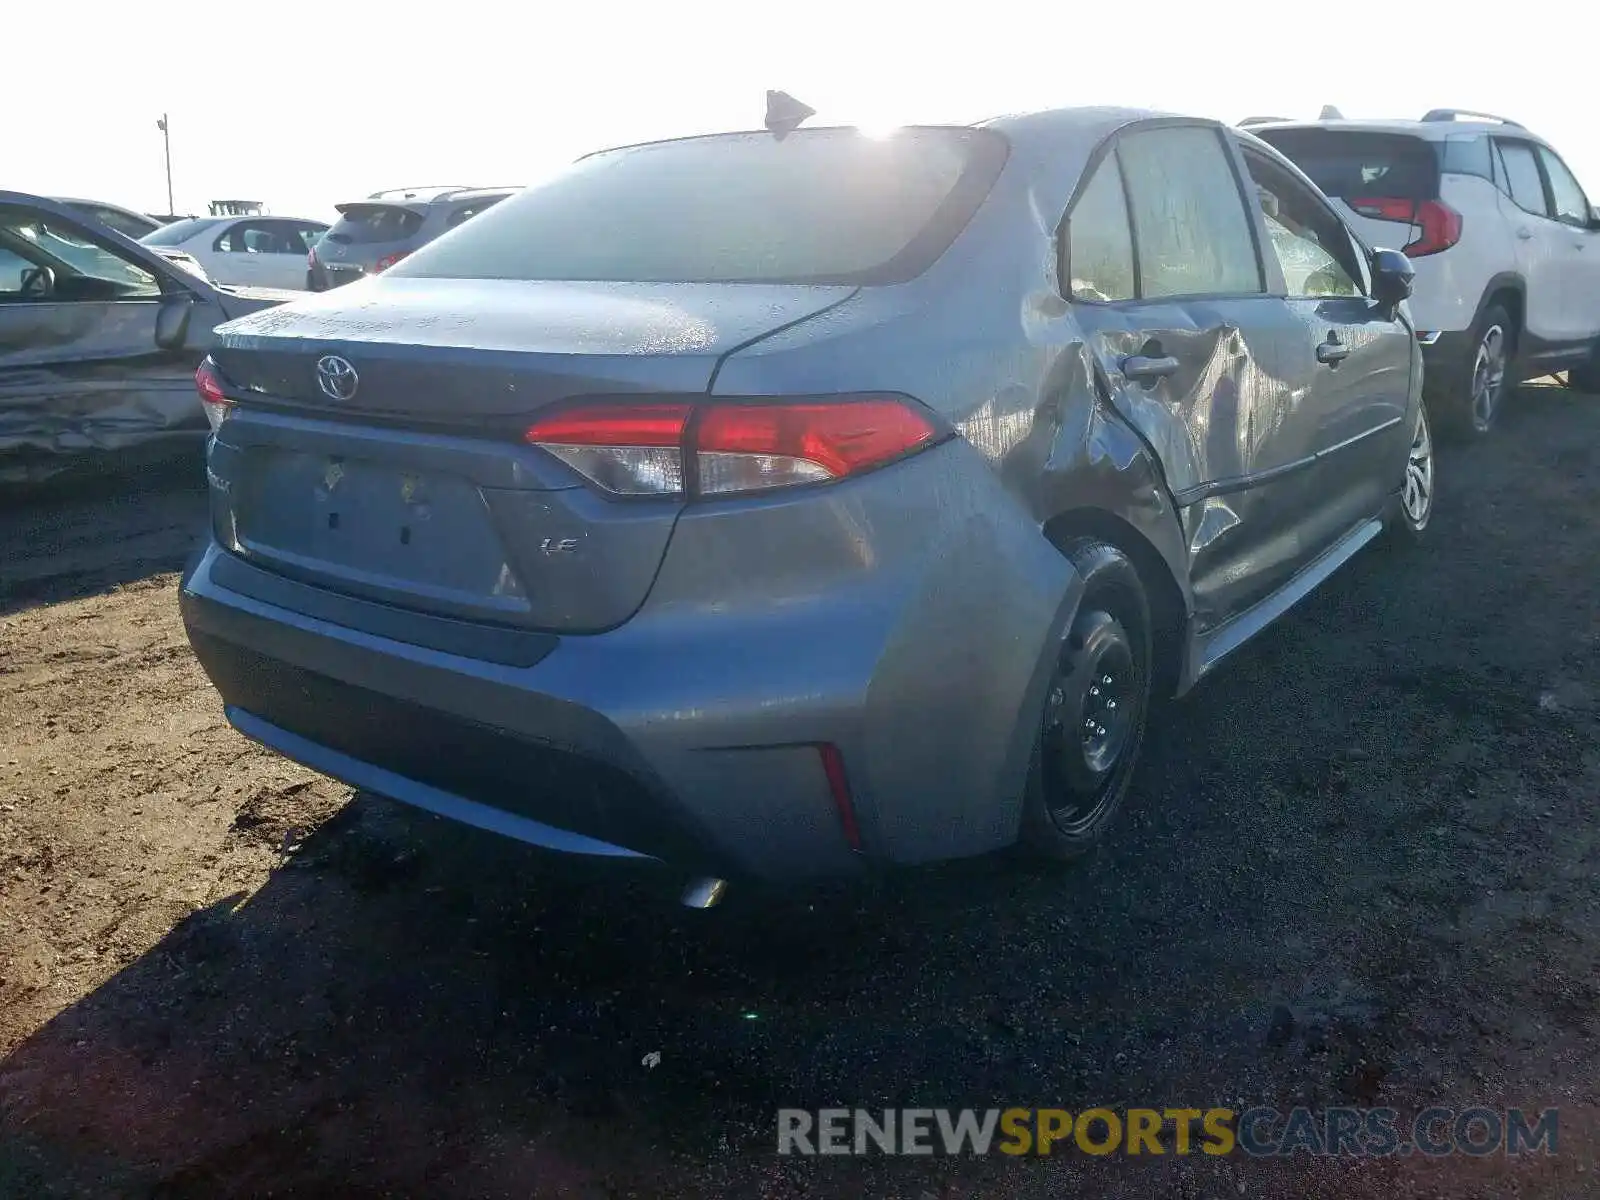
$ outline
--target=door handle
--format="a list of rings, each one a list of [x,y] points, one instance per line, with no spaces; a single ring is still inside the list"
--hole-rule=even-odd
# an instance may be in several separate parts
[[[1516,236],[1521,240],[1531,240],[1533,236],[1532,230],[1527,227],[1519,227],[1516,232]]]
[[[1334,366],[1348,357],[1351,349],[1340,341],[1336,333],[1330,333],[1327,341],[1319,345],[1316,350],[1316,357],[1319,362],[1327,365]]]
[[[1173,375],[1179,370],[1179,362],[1174,356],[1152,357],[1144,355],[1135,355],[1123,359],[1121,363],[1121,371],[1127,378],[1145,381],[1151,381]]]

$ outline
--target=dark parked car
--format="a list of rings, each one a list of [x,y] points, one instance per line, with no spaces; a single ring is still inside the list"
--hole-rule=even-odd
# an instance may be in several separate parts
[[[403,189],[379,192],[363,200],[335,206],[341,216],[307,255],[307,289],[321,291],[387,270],[417,249],[510,196],[515,188],[438,187]]]
[[[1432,513],[1433,463],[1403,255],[1363,249],[1310,181],[1270,147],[1209,121],[1089,108],[869,137],[845,128],[706,136],[604,152],[500,205],[347,297],[335,292],[226,326],[197,379],[219,426],[210,450],[213,540],[182,581],[181,603],[192,643],[239,730],[331,776],[527,842],[579,854],[660,860],[706,876],[687,895],[703,904],[735,873],[782,879],[976,854],[1016,843],[1068,860],[1100,839],[1130,783],[1153,694],[1183,692],[1378,536],[1420,534]]]
[[[213,327],[297,294],[220,288],[61,202],[0,190],[0,483],[33,482],[94,459],[92,452],[144,453],[189,443],[198,449],[207,427],[202,406],[194,399],[193,371],[211,344]]]

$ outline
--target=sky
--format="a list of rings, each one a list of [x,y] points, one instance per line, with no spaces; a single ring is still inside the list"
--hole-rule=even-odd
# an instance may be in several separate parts
[[[819,111],[812,124],[936,123],[1078,104],[1122,104],[1235,120],[1258,113],[1308,119],[1329,103],[1349,117],[1414,116],[1441,105],[1481,109],[1515,118],[1554,144],[1600,204],[1600,106],[1587,65],[1600,30],[1600,4],[1558,0],[1521,10],[1483,4],[1347,5],[1136,0],[1118,4],[838,0],[676,0],[498,4],[399,0],[156,7],[89,0],[57,16],[49,5],[18,6],[6,15],[6,105],[0,106],[1,188],[105,200],[146,211],[168,211],[160,116],[169,116],[176,211],[203,213],[208,199],[261,199],[274,213],[332,220],[333,204],[387,188],[430,184],[525,185],[593,149],[652,138],[761,125],[766,88],[785,89]]]

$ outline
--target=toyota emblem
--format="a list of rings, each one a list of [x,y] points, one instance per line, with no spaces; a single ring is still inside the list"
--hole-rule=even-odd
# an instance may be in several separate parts
[[[336,401],[348,401],[356,394],[359,384],[359,375],[353,366],[345,359],[336,355],[326,355],[317,361],[315,370],[318,387],[325,396]]]

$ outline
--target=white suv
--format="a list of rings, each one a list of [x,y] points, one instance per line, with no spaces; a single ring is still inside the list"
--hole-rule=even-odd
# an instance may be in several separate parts
[[[1573,387],[1600,392],[1600,215],[1555,150],[1515,122],[1465,110],[1439,109],[1418,120],[1357,121],[1341,119],[1295,122],[1256,118],[1245,121],[1250,131],[1289,157],[1340,207],[1349,224],[1369,246],[1404,250],[1417,270],[1411,308],[1426,360],[1426,392],[1437,423],[1472,436],[1489,431],[1506,388],[1529,378],[1565,371]]]

